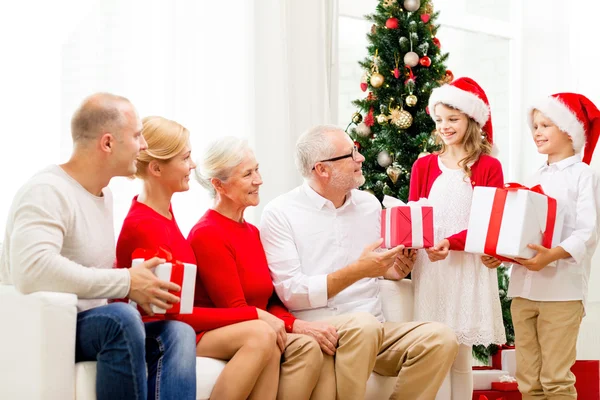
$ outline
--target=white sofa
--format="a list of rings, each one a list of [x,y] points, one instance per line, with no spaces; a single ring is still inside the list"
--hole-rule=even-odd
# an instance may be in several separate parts
[[[95,391],[96,362],[74,363],[74,352],[76,317],[76,296],[71,294],[44,292],[24,295],[16,291],[14,287],[0,284],[0,400],[96,400]],[[413,299],[413,291],[410,279],[397,282],[380,280],[385,317],[391,321],[412,321]],[[217,378],[226,362],[204,357],[197,357],[197,400],[208,399]],[[389,398],[394,386],[395,378],[381,376],[373,372],[368,382],[366,400],[379,400]]]

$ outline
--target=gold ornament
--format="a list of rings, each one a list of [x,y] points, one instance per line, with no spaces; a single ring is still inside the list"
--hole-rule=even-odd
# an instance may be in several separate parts
[[[432,1],[428,1],[424,8],[423,13],[426,14],[433,14],[434,10],[433,2]]]
[[[393,6],[398,3],[397,2],[396,0],[384,0],[383,2],[383,6],[386,8],[388,8]]]
[[[387,169],[386,171],[388,176],[395,185],[401,173],[401,169],[396,165],[390,165]]]
[[[370,78],[370,83],[374,88],[378,88],[381,87],[384,81],[384,77],[378,72],[376,72],[372,74]]]
[[[383,125],[387,124],[388,120],[388,116],[382,113],[377,116],[377,120],[378,124]]]
[[[406,97],[405,101],[407,106],[412,107],[413,107],[417,104],[418,100],[418,99],[415,95],[411,94],[410,95]]]
[[[426,156],[430,154],[430,153],[426,151],[422,151],[424,152],[419,153],[418,158],[421,158]]]
[[[408,129],[412,125],[413,119],[412,115],[407,111],[400,108],[396,108],[391,111],[391,115],[389,119],[390,119],[392,124],[401,129]]]
[[[355,124],[359,124],[363,119],[362,115],[358,112],[354,112],[352,116],[352,122]]]

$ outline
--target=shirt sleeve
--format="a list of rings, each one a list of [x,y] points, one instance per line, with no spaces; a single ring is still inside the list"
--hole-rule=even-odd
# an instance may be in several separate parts
[[[263,212],[260,227],[260,234],[276,292],[283,303],[290,310],[312,309],[326,306],[328,301],[327,290],[327,274],[309,276],[303,273],[300,259],[289,224],[282,215],[271,207],[267,207]]]
[[[576,210],[576,215],[574,231],[558,245],[569,253],[576,263],[580,264],[586,256],[590,256],[597,244],[599,235],[598,213],[600,209],[600,186],[596,175],[591,171],[582,176],[579,181],[577,198],[575,206]]]
[[[421,177],[419,173],[419,164],[417,159],[413,164],[411,171],[410,179],[409,196],[408,201],[417,201],[421,198],[420,191],[420,181]]]
[[[60,193],[60,189],[47,185],[35,185],[21,195],[19,204],[14,205],[13,228],[10,238],[10,260],[12,279],[18,290],[24,293],[30,293],[38,291],[50,291],[72,293],[83,299],[108,299],[125,297],[129,293],[130,277],[128,271],[109,268],[92,268],[78,264],[60,254],[65,236],[68,232],[71,205],[66,197]]]
[[[284,322],[285,326],[286,332],[292,333],[293,329],[293,324],[296,319],[288,310],[283,304],[279,298],[276,292],[274,292],[268,304],[267,309],[268,312],[279,318]]]

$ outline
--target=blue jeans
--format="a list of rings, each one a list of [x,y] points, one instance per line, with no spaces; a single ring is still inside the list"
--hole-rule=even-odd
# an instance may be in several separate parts
[[[138,311],[130,305],[123,303],[113,303],[78,313],[76,336],[76,361],[97,361],[96,391],[98,400],[131,400],[161,399],[196,400],[196,334],[189,325],[176,321],[162,321],[143,323]]]

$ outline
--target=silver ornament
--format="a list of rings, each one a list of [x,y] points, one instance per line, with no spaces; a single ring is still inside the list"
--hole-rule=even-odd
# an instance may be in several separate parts
[[[386,150],[382,150],[384,151],[379,152],[377,157],[377,161],[380,166],[384,168],[388,168],[387,167],[392,164],[392,159],[389,153]]]
[[[411,51],[411,52],[406,53],[403,60],[404,60],[405,65],[407,65],[411,67],[415,67],[419,62],[419,57],[417,53]]]
[[[370,136],[371,132],[371,129],[363,122],[362,122],[357,125],[356,130],[357,135],[361,137],[366,137]]]
[[[417,11],[420,7],[420,0],[404,0],[403,6],[404,4],[404,9],[410,12],[412,12]]]

